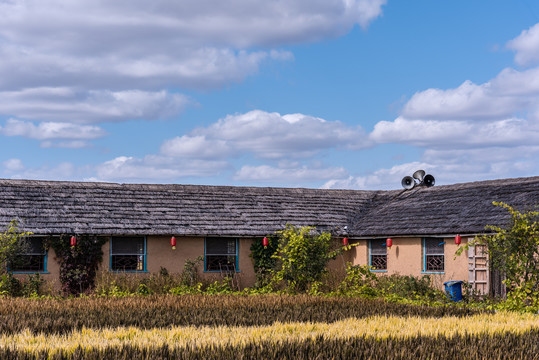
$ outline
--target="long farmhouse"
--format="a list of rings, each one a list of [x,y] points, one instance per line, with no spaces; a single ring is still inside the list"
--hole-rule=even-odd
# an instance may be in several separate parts
[[[254,285],[255,276],[249,250],[252,243],[283,229],[285,225],[314,226],[319,230],[329,232],[337,239],[347,238],[358,245],[345,253],[340,262],[331,265],[338,268],[344,262],[373,266],[373,271],[419,276],[430,274],[441,283],[451,280],[468,280],[478,292],[486,293],[493,290],[493,276],[486,266],[486,254],[472,247],[468,254],[455,258],[455,236],[460,235],[464,244],[478,234],[484,233],[486,225],[504,225],[508,220],[508,212],[492,205],[492,201],[502,201],[520,210],[532,209],[539,204],[539,177],[530,177],[476,182],[432,187],[416,187],[410,190],[372,191],[185,185],[120,184],[89,182],[65,182],[22,180],[0,180],[0,226],[6,226],[14,219],[18,220],[22,230],[32,232],[28,266],[13,270],[18,273],[40,273],[48,281],[58,281],[59,269],[53,248],[44,250],[40,243],[48,236],[105,236],[108,240],[103,247],[104,259],[100,269],[113,272],[154,273],[164,267],[170,272],[180,272],[186,260],[204,256],[203,276],[215,276],[224,270],[237,272],[243,286]],[[176,250],[171,247],[171,237],[176,239]],[[392,246],[388,248],[388,238],[392,238]]]

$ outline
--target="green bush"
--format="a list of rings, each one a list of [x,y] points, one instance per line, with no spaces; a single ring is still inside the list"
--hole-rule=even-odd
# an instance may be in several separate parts
[[[275,274],[275,281],[285,281],[290,291],[294,291],[305,292],[310,284],[321,280],[325,272],[329,260],[334,259],[337,255],[337,251],[332,251],[331,233],[318,233],[314,227],[303,227],[299,228],[289,224],[288,223],[285,229],[278,232],[279,236],[279,242],[277,253],[273,256],[278,262],[278,270]]]

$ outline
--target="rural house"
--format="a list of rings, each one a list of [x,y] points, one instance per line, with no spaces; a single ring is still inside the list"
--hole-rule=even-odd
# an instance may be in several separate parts
[[[434,187],[416,187],[410,190],[370,191],[187,185],[164,185],[18,180],[0,180],[0,224],[3,228],[16,218],[22,230],[33,232],[27,265],[11,270],[15,273],[40,273],[47,281],[58,281],[59,269],[53,249],[43,249],[42,242],[47,236],[73,236],[90,235],[107,237],[107,241],[103,247],[104,258],[100,269],[114,272],[153,273],[164,267],[170,272],[180,272],[186,260],[204,255],[203,276],[214,276],[224,271],[237,271],[243,286],[250,286],[256,280],[250,255],[251,243],[284,228],[287,223],[299,226],[314,226],[319,230],[329,232],[338,240],[345,238],[358,245],[349,250],[331,266],[342,268],[344,262],[373,266],[379,272],[419,276],[429,274],[441,284],[450,280],[467,280],[479,291],[485,293],[492,291],[492,277],[485,264],[486,255],[472,248],[469,253],[455,258],[455,236],[460,234],[463,244],[485,230],[485,225],[504,225],[508,218],[506,210],[491,205],[493,201],[503,201],[520,210],[530,209],[539,204],[539,177],[474,182]],[[172,236],[177,240],[175,250],[171,245]]]

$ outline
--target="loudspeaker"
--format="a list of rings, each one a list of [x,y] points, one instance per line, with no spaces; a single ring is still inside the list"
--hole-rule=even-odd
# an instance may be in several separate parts
[[[424,177],[423,182],[423,184],[428,187],[431,187],[435,185],[435,179],[432,175],[428,174]]]
[[[401,184],[405,190],[409,190],[413,188],[414,188],[415,184],[416,184],[413,178],[409,176],[406,176],[402,179]]]
[[[423,170],[418,170],[413,173],[413,178],[417,179],[420,183],[424,181],[423,180],[425,176],[425,171]]]

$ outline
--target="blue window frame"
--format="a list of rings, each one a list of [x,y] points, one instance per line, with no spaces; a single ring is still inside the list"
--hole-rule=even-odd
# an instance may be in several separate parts
[[[445,269],[445,260],[444,247],[445,243],[443,239],[439,238],[428,237],[423,239],[423,272],[428,273],[443,273]]]
[[[370,239],[369,242],[369,265],[373,271],[387,271],[387,252],[386,239]]]
[[[235,272],[239,271],[238,264],[238,240],[234,238],[206,237],[205,240],[204,272]]]
[[[110,270],[116,272],[147,272],[146,263],[147,254],[146,243],[146,237],[142,236],[112,236],[110,242]]]
[[[31,237],[26,239],[28,246],[27,251],[20,255],[9,265],[9,271],[13,273],[47,273],[47,252],[44,246],[45,237]]]

